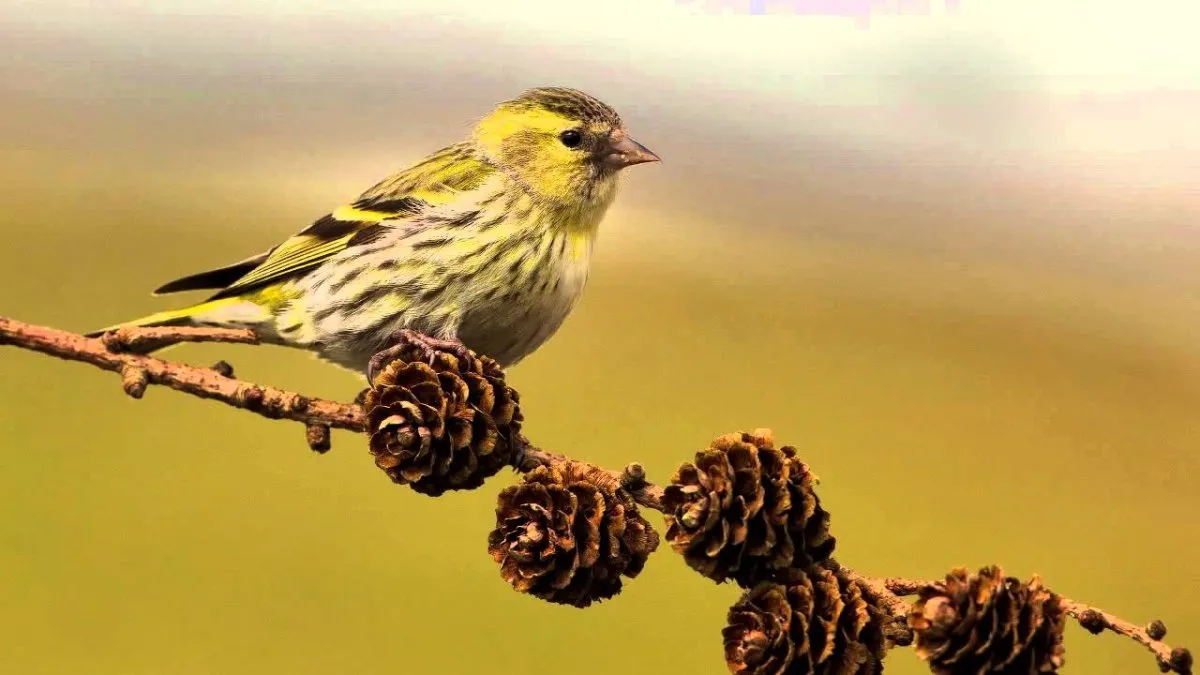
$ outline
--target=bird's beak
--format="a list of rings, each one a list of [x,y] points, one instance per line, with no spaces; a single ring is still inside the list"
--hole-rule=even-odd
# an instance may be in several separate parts
[[[622,130],[617,130],[610,135],[607,151],[603,157],[603,161],[612,168],[619,169],[642,163],[661,161],[660,157],[644,146],[630,138]]]

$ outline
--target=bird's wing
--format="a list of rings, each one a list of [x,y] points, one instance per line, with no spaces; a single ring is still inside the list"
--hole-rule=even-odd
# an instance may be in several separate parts
[[[232,297],[283,279],[318,265],[354,243],[357,237],[360,241],[371,238],[386,226],[381,223],[388,218],[360,218],[351,216],[343,207],[318,220],[267,253],[260,263],[214,295],[210,299]],[[402,217],[399,213],[388,217]]]
[[[251,271],[267,259],[269,252],[257,255],[227,266],[192,274],[169,282],[152,291],[154,295],[162,295],[186,291],[206,289],[218,289],[226,287]]]
[[[479,187],[495,170],[491,164],[476,158],[468,145],[462,144],[443,149],[410,168],[389,177],[362,194],[353,204],[337,209],[269,251],[230,266],[196,274],[166,284],[156,292],[164,293],[205,288],[221,288],[211,299],[231,297],[277,282],[319,265],[346,248],[372,241],[399,220],[410,220],[430,206],[447,203],[463,192]]]

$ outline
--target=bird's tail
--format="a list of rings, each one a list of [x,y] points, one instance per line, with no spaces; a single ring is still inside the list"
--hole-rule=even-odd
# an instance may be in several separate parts
[[[98,337],[106,332],[125,327],[183,326],[252,327],[254,322],[248,314],[258,314],[262,309],[241,298],[234,297],[206,301],[184,308],[159,312],[87,333],[85,337]],[[165,341],[140,347],[135,351],[145,354],[170,346],[175,342]]]

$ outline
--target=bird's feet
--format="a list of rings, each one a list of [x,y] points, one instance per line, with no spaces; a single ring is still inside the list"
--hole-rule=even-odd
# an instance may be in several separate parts
[[[460,361],[469,361],[472,357],[472,352],[459,340],[435,338],[410,329],[403,329],[395,332],[388,339],[390,346],[376,353],[369,362],[367,373],[369,383],[373,383],[377,375],[391,362],[399,358],[419,355],[419,359],[432,364],[438,352],[449,353]]]

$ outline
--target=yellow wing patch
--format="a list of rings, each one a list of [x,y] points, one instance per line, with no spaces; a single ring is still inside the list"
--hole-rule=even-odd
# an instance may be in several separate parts
[[[251,289],[279,281],[298,272],[317,266],[343,250],[358,236],[370,229],[381,227],[378,223],[386,218],[387,214],[378,213],[380,217],[369,220],[344,220],[333,215],[325,216],[304,231],[290,238],[270,252],[262,263],[211,298],[216,299],[239,295]],[[359,214],[368,215],[356,209],[350,209]]]
[[[494,171],[494,167],[474,157],[470,145],[460,144],[438,151],[413,167],[388,177],[363,194],[351,205],[340,207],[269,252],[262,262],[212,297],[218,299],[240,295],[254,288],[260,288],[283,280],[288,277],[321,264],[353,244],[369,240],[374,233],[382,231],[384,221],[411,218],[430,206],[449,202],[461,193],[478,187]]]
[[[354,235],[347,235],[331,241],[324,241],[316,237],[301,235],[288,240],[275,251],[263,264],[221,291],[216,297],[225,297],[236,294],[251,287],[272,281],[318,264],[344,249]]]
[[[357,221],[372,223],[376,223],[385,220],[397,217],[398,213],[392,212],[374,211],[365,209],[361,209],[354,206],[343,206],[334,210],[331,215],[337,220],[350,222]]]

